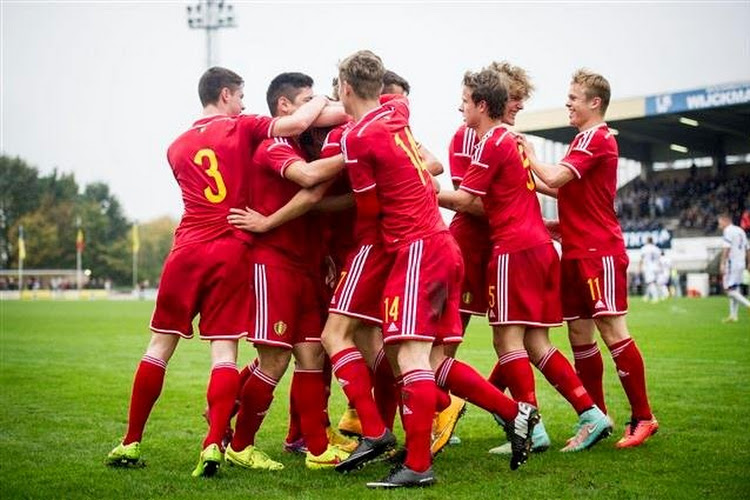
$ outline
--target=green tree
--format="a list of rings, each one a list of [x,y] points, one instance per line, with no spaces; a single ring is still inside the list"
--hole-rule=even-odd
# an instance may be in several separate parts
[[[139,281],[147,280],[151,285],[157,285],[159,281],[163,264],[172,246],[174,231],[178,223],[172,218],[165,216],[144,223],[139,226],[140,243],[139,262]]]

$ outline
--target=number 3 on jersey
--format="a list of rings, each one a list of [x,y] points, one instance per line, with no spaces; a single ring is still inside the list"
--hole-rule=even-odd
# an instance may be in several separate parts
[[[205,167],[204,160],[208,160],[208,167],[205,171],[208,176],[214,179],[216,186],[216,192],[214,192],[210,186],[204,189],[204,195],[209,202],[216,204],[221,203],[226,197],[227,192],[223,178],[218,168],[218,163],[215,152],[211,149],[201,149],[196,154],[193,160],[196,165]]]

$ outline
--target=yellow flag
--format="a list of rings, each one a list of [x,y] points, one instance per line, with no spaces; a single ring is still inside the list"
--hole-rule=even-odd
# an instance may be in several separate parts
[[[132,229],[132,249],[133,253],[138,253],[140,248],[139,229],[139,228],[137,224],[133,224]]]
[[[24,237],[23,226],[19,226],[18,247],[18,256],[19,262],[25,260],[26,256],[26,250]]]
[[[85,246],[84,235],[83,229],[79,227],[77,232],[76,243],[76,250],[79,252],[83,252]]]

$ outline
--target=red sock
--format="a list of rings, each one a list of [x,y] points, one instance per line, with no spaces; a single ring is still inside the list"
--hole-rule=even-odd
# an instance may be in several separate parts
[[[436,372],[436,381],[438,386],[446,388],[457,396],[501,417],[504,421],[509,422],[516,418],[518,411],[518,404],[501,392],[480,375],[475,369],[468,365],[452,358],[446,358]]]
[[[402,393],[403,410],[402,415],[405,438],[406,458],[404,464],[413,471],[424,472],[430,467],[432,462],[431,449],[431,439],[432,425],[435,409],[435,383],[433,371],[427,370],[413,370],[403,375],[404,383]]]
[[[593,401],[568,361],[555,347],[551,347],[538,363],[537,366],[550,383],[574,408],[577,413],[580,414],[594,405]]]
[[[289,396],[289,414],[288,431],[285,440],[286,443],[290,444],[303,437],[300,419],[300,415],[297,409],[298,407],[298,398],[293,397],[298,390],[300,382],[297,370],[295,370],[292,377]]]
[[[273,393],[278,381],[267,375],[258,368],[254,371],[245,384],[241,392],[241,403],[236,423],[234,436],[231,443],[232,450],[243,451],[248,445],[253,445],[255,436],[264,419],[273,399]]]
[[[491,373],[488,378],[488,381],[502,392],[503,392],[507,389],[508,385],[505,380],[503,365],[498,361],[493,368]]]
[[[141,441],[145,426],[151,411],[161,392],[163,385],[167,362],[151,356],[144,355],[137,368],[134,379],[129,410],[128,429],[122,443],[127,444],[137,441]]]
[[[502,365],[502,369],[505,379],[513,397],[516,401],[528,403],[536,407],[538,406],[535,391],[535,383],[533,371],[526,350],[514,350],[506,353],[500,356],[498,363]]]
[[[633,338],[629,338],[609,346],[611,354],[616,366],[618,375],[631,405],[632,418],[639,419],[649,419],[653,417],[648,400],[645,378],[645,369],[642,356]]]
[[[360,352],[355,348],[347,348],[331,356],[331,361],[333,365],[333,371],[349,401],[353,404],[357,411],[362,427],[363,436],[373,438],[382,436],[385,431],[385,426],[379,414],[372,395],[372,386],[368,368]]]
[[[606,414],[607,410],[604,397],[603,384],[603,362],[600,351],[596,342],[591,344],[579,345],[572,345],[576,372],[588,393],[591,397],[596,405]]]
[[[305,443],[309,451],[314,455],[319,455],[326,451],[328,444],[328,439],[326,431],[325,404],[325,384],[323,371],[296,369],[294,373],[295,384],[293,384],[291,397],[298,408],[305,408],[299,414],[300,424]]]
[[[373,393],[376,406],[385,426],[392,431],[394,422],[400,396],[400,390],[397,386],[392,370],[383,350],[381,349],[376,358],[373,369],[374,375],[374,384]]]
[[[436,413],[440,413],[451,405],[451,399],[449,391],[437,385],[436,390]]]
[[[236,367],[236,363],[228,362],[214,364],[210,378],[207,393],[209,424],[209,431],[203,443],[203,449],[212,443],[220,446],[232,416],[239,387],[239,374]]]

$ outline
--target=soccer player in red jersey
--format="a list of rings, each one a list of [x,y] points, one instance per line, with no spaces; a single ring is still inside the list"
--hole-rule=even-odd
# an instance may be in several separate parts
[[[306,409],[300,412],[300,422],[307,449],[306,466],[315,469],[332,467],[348,456],[348,452],[329,444],[326,429],[327,390],[323,371],[325,357],[319,340],[325,308],[321,285],[320,264],[323,259],[323,251],[314,213],[290,221],[262,235],[256,235],[252,254],[255,297],[254,306],[254,323],[249,337],[258,351],[259,364],[242,388],[235,434],[226,452],[227,460],[243,467],[252,468],[281,469],[281,464],[273,461],[255,447],[255,436],[271,403],[275,386],[285,371],[293,351],[296,363],[292,397],[297,407]],[[263,142],[255,151],[250,179],[250,206],[259,213],[272,213],[292,199],[302,187],[311,187],[336,175],[343,167],[342,155],[308,163],[298,142],[291,138],[272,138]],[[268,105],[273,116],[289,116],[312,98],[312,78],[300,73],[282,73],[272,80],[267,92]]]
[[[469,211],[475,210],[480,196],[489,219],[492,254],[486,277],[489,321],[493,328],[493,342],[499,359],[508,358],[513,360],[506,368],[505,376],[515,398],[535,406],[534,380],[529,358],[571,404],[580,416],[579,432],[564,450],[575,451],[588,448],[612,431],[609,420],[595,405],[566,359],[549,343],[548,328],[563,324],[559,294],[559,259],[543,220],[534,182],[525,153],[507,124],[514,123],[517,106],[509,100],[504,76],[491,67],[478,72],[465,74],[461,109],[467,126],[475,131],[480,140],[473,154],[471,164],[458,190],[440,193],[441,204],[450,208]]]
[[[212,476],[218,469],[223,455],[220,445],[234,406],[239,383],[239,375],[236,368],[237,340],[247,335],[252,293],[246,282],[250,272],[250,244],[253,238],[228,224],[226,218],[230,208],[247,206],[248,174],[251,167],[251,154],[267,137],[297,135],[310,126],[328,102],[323,96],[313,99],[292,116],[277,119],[256,115],[243,115],[243,80],[238,74],[224,68],[212,67],[202,75],[198,88],[204,115],[170,145],[167,157],[183,196],[184,212],[175,234],[173,246],[165,262],[151,325],[152,335],[148,348],[136,371],[131,396],[127,432],[122,442],[109,453],[106,462],[110,465],[132,465],[141,462],[140,443],[148,417],[162,389],[166,367],[180,339],[193,337],[192,320],[200,313],[200,337],[211,342],[212,369],[207,391],[209,428],[194,476]]]
[[[369,488],[425,486],[435,483],[430,448],[432,420],[438,397],[431,361],[435,365],[443,386],[466,398],[503,415],[514,424],[508,428],[518,446],[511,463],[513,469],[524,461],[536,415],[534,408],[509,400],[471,368],[460,362],[446,359],[442,349],[444,343],[459,341],[461,328],[458,309],[462,264],[458,248],[442,220],[430,178],[409,127],[409,109],[406,99],[394,98],[382,104],[379,99],[384,71],[381,59],[369,51],[360,51],[343,60],[339,66],[340,96],[346,110],[356,121],[343,137],[342,148],[356,197],[358,214],[378,214],[379,235],[386,251],[393,258],[382,294],[383,333],[387,356],[400,382],[402,405],[402,420],[406,435],[406,455],[403,463],[384,480],[368,483]],[[363,439],[349,458],[336,470],[349,470],[366,460],[373,443]]]
[[[562,243],[561,282],[565,287],[562,297],[563,315],[568,324],[569,338],[574,352],[576,369],[587,390],[599,407],[606,412],[602,386],[603,362],[594,336],[597,329],[612,355],[618,374],[631,406],[631,418],[617,447],[622,448],[638,446],[658,430],[658,423],[651,411],[647,394],[643,358],[627,327],[625,316],[627,312],[627,275],[628,259],[620,226],[614,210],[617,177],[618,149],[615,137],[604,120],[611,93],[609,82],[601,75],[582,69],[574,72],[566,105],[569,111],[570,124],[579,130],[569,147],[566,155],[557,165],[540,162],[529,143],[522,139],[534,172],[550,187],[558,190],[558,205]]]

